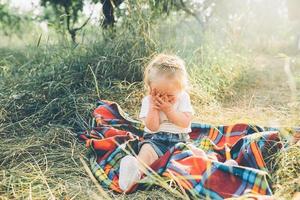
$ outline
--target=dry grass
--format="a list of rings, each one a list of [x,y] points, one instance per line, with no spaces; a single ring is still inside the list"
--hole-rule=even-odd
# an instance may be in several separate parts
[[[77,143],[73,134],[68,128],[49,126],[47,131],[40,133],[36,133],[23,137],[12,137],[2,140],[0,144],[1,149],[0,160],[1,158],[0,193],[0,199],[54,199],[58,198],[71,199],[103,199],[108,196],[112,199],[148,199],[149,191],[143,191],[128,195],[118,194],[105,190],[99,190],[99,184],[95,185],[86,167],[81,160],[85,158],[85,146]],[[165,189],[156,187],[150,193],[153,199],[159,199],[167,193],[169,193],[165,199],[175,199],[177,198]]]

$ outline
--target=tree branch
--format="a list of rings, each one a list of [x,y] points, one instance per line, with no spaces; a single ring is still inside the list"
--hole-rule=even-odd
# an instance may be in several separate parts
[[[197,14],[193,12],[187,7],[183,1],[184,0],[180,0],[181,8],[181,9],[187,13],[188,14],[192,16],[198,21],[200,25],[202,25],[202,21]]]

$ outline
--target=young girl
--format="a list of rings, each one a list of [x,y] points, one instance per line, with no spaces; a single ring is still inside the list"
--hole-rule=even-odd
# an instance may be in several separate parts
[[[179,142],[186,142],[189,138],[188,132],[191,132],[191,122],[194,111],[190,101],[190,95],[186,92],[188,85],[188,77],[185,66],[184,61],[178,57],[173,55],[159,54],[153,58],[146,68],[144,74],[144,81],[145,87],[148,93],[143,99],[139,117],[145,124],[144,133],[145,140],[139,144],[139,152],[137,158],[131,155],[128,155],[123,158],[120,163],[119,180],[119,187],[125,192],[129,190],[140,178],[142,172],[145,172],[145,165],[149,166],[156,160],[163,155],[173,146]]]

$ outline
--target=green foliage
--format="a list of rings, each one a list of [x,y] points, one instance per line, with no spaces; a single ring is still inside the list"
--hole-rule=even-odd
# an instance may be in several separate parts
[[[64,14],[68,14],[70,18],[70,22],[74,25],[78,20],[79,16],[79,13],[82,11],[84,3],[83,0],[41,0],[41,5],[44,7],[52,6],[52,8],[53,8],[57,18],[61,20],[68,16],[63,16]]]
[[[9,9],[6,4],[1,4],[0,2],[0,29],[4,34],[8,35],[13,33],[17,33],[20,29],[21,17],[15,14],[10,10]]]
[[[193,74],[198,74],[191,77],[194,85],[194,91],[202,91],[202,95],[205,94],[204,96],[207,98],[205,103],[215,101],[225,101],[227,98],[236,94],[236,87],[237,83],[247,72],[249,68],[248,58],[244,56],[231,51],[225,47],[218,48],[208,45],[204,45],[194,52],[193,56],[195,60],[192,65],[190,71]]]
[[[169,15],[172,10],[179,10],[179,1],[175,0],[176,1],[160,0],[149,0],[148,3],[151,10],[154,11],[154,17],[160,16],[161,15],[165,13]]]
[[[55,14],[55,16],[53,24],[57,24],[58,29],[64,28],[62,29],[67,30],[71,37],[74,43],[75,41],[76,43],[76,32],[82,29],[87,23],[89,19],[86,20],[81,26],[77,27],[75,27],[77,22],[78,22],[79,17],[79,13],[82,11],[84,3],[83,0],[65,0],[61,1],[57,0],[41,0],[41,5],[47,8],[48,7],[51,6]],[[49,16],[49,11],[48,8],[48,12],[46,12],[45,18],[52,19],[51,14]],[[59,22],[58,24],[54,22]]]

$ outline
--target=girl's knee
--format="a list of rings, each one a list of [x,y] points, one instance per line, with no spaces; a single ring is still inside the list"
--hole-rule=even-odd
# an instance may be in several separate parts
[[[143,145],[142,146],[139,152],[138,157],[139,159],[149,165],[150,164],[151,164],[156,160],[158,159],[158,156],[154,149],[151,145],[152,144],[147,143]]]

